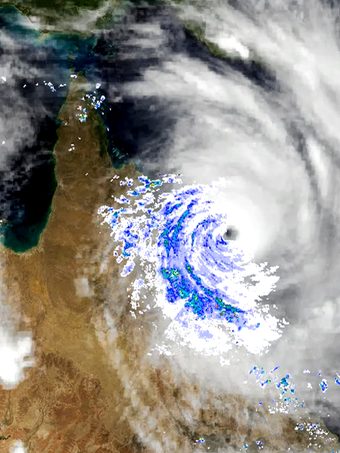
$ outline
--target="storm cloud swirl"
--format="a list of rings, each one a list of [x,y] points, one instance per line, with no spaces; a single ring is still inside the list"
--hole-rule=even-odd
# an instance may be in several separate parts
[[[173,28],[162,17],[138,26],[138,38],[134,40],[133,52],[138,53],[138,39],[143,43],[143,52],[158,56],[149,64],[143,66],[139,75],[115,86],[121,96],[118,105],[131,105],[128,114],[133,115],[133,105],[150,107],[138,111],[141,124],[150,119],[149,128],[143,129],[136,161],[147,175],[174,173],[181,175],[180,188],[162,185],[155,202],[158,233],[152,237],[158,253],[150,247],[144,253],[138,238],[125,252],[135,257],[142,251],[142,260],[157,263],[153,281],[162,287],[162,303],[156,291],[150,299],[169,312],[176,327],[167,326],[167,340],[156,338],[155,345],[165,352],[171,338],[176,344],[193,345],[188,329],[178,310],[179,303],[192,323],[197,349],[203,351],[211,339],[202,326],[223,319],[225,330],[234,329],[238,353],[230,359],[233,366],[219,372],[214,369],[209,377],[216,385],[222,375],[234,383],[239,383],[244,372],[254,365],[269,371],[279,365],[282,372],[277,384],[288,375],[293,376],[300,398],[305,401],[311,412],[321,414],[336,432],[339,400],[338,374],[340,366],[338,348],[340,312],[340,234],[339,230],[340,204],[339,150],[340,146],[340,61],[339,10],[335,2],[305,1],[249,1],[244,2],[218,1],[179,7]],[[234,275],[230,268],[239,266],[237,247],[248,257],[240,268],[251,266],[267,283],[246,299],[257,302],[249,307],[231,291]],[[183,369],[207,377],[196,356],[181,363]],[[265,353],[256,357],[241,353],[240,344],[249,345],[248,352],[265,352],[256,346],[258,338],[267,338]],[[263,317],[259,327],[251,322],[257,305]],[[115,225],[113,232],[114,241],[128,241],[118,234],[124,227]],[[267,335],[261,336],[261,325],[268,325]],[[126,211],[116,215],[126,223]],[[215,333],[218,343],[222,343],[219,328]],[[135,268],[131,275],[138,276],[140,261]],[[144,230],[139,226],[132,233],[143,234]],[[123,203],[122,207],[132,213],[132,207]],[[158,38],[157,52],[153,43]],[[255,340],[244,341],[246,336]]]

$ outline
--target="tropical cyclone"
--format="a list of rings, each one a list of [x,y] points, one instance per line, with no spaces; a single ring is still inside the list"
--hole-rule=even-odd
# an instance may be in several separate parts
[[[223,394],[204,388],[191,376],[175,372],[172,362],[164,357],[154,364],[146,355],[155,326],[159,320],[151,315],[135,319],[131,317],[127,291],[128,279],[120,280],[118,267],[112,256],[113,245],[108,228],[101,224],[97,212],[100,205],[109,204],[113,194],[111,180],[114,175],[134,177],[136,171],[128,165],[119,170],[113,170],[107,154],[101,154],[96,115],[81,123],[76,115],[87,82],[79,77],[71,86],[67,100],[60,113],[61,124],[55,149],[57,188],[53,202],[51,215],[38,247],[23,255],[2,248],[1,255],[4,266],[4,281],[9,290],[9,304],[22,315],[21,330],[31,330],[35,347],[35,366],[27,370],[25,379],[12,391],[1,390],[0,401],[0,452],[7,452],[14,439],[21,439],[30,453],[43,453],[186,452],[204,451],[223,452],[239,451],[246,440],[250,446],[248,451],[256,451],[259,439],[264,443],[263,451],[305,451],[311,441],[311,432],[296,431],[296,420],[285,414],[270,414],[256,402],[234,393]],[[335,437],[325,430],[325,435],[317,440],[317,451],[330,451],[339,447]],[[203,435],[205,444],[197,443]]]

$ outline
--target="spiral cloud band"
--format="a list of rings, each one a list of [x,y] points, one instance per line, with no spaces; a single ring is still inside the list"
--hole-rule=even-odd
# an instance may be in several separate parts
[[[161,17],[139,27],[145,51],[154,55],[154,37],[158,36],[157,60],[143,66],[140,75],[117,86],[124,102],[150,106],[147,119],[154,119],[138,151],[137,163],[145,174],[181,174],[184,183],[174,176],[120,182],[130,186],[120,204],[100,208],[104,219],[111,227],[122,274],[132,279],[131,299],[132,315],[137,317],[156,306],[167,320],[164,337],[155,334],[154,349],[168,355],[172,354],[171,342],[196,353],[174,361],[174,370],[201,378],[204,385],[227,392],[232,388],[247,393],[241,384],[251,369],[261,388],[275,384],[275,388],[305,401],[308,413],[317,414],[339,433],[339,358],[338,345],[340,314],[340,238],[339,227],[340,209],[339,146],[340,53],[339,8],[336,1],[261,1],[249,0],[242,2],[213,0],[176,7],[181,21],[191,32],[182,34],[176,26],[169,30]],[[233,366],[213,367],[205,372],[207,357],[213,356]],[[196,32],[203,45],[192,45],[189,34]],[[155,120],[152,111],[161,112]]]
[[[118,208],[104,206],[99,209],[105,221],[111,226],[113,239],[118,245],[115,251],[118,262],[126,262],[120,275],[127,276],[139,265],[138,276],[143,268],[144,279],[138,278],[135,282],[134,303],[139,305],[143,287],[153,290],[156,303],[162,310],[163,314],[173,321],[168,330],[168,335],[175,329],[184,338],[191,337],[191,347],[196,349],[196,340],[198,345],[206,344],[206,351],[214,354],[229,350],[232,344],[243,345],[251,352],[260,352],[280,336],[282,323],[269,312],[269,306],[259,302],[273,290],[278,279],[275,274],[276,268],[253,262],[252,252],[243,248],[242,237],[233,239],[228,238],[231,227],[228,212],[221,209],[220,201],[226,183],[222,180],[210,185],[183,185],[179,188],[171,187],[180,184],[179,177],[167,176],[153,181],[141,175],[137,186],[131,178],[119,183],[130,187],[126,194],[115,198]]]
[[[336,335],[339,318],[339,231],[337,227],[340,213],[339,193],[339,111],[336,101],[339,97],[339,67],[331,62],[339,61],[338,10],[325,1],[224,2],[216,0],[208,3],[180,8],[181,19],[203,25],[205,39],[225,54],[225,59],[214,59],[188,45],[185,37],[176,34],[176,49],[171,47],[171,41],[162,22],[149,25],[145,32],[144,42],[156,32],[163,37],[164,44],[160,49],[160,62],[143,70],[142,77],[119,86],[125,97],[164,106],[169,116],[177,119],[167,129],[172,138],[166,142],[161,135],[163,153],[157,157],[151,153],[158,145],[157,134],[142,146],[140,162],[145,172],[178,172],[189,182],[210,185],[220,177],[224,179],[224,187],[215,203],[230,216],[224,227],[235,226],[244,249],[253,254],[257,263],[266,262],[279,267],[277,289],[270,302],[277,304],[280,319],[287,319],[289,325],[275,348],[276,357],[290,370],[317,369],[331,370],[337,351],[331,338]],[[287,349],[292,343],[295,347],[286,355]]]

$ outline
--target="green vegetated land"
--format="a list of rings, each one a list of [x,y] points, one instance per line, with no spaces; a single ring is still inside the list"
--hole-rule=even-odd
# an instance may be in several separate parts
[[[12,4],[25,13],[34,13],[40,10],[45,11],[49,11],[53,13],[68,13],[77,12],[78,8],[94,9],[98,9],[103,2],[103,0],[53,0],[55,1],[47,0],[14,0],[12,1],[1,1],[0,4]]]
[[[60,23],[65,19],[72,18],[76,18],[82,11],[93,11],[94,16],[96,11],[100,9],[103,5],[107,4],[106,10],[117,6],[123,2],[123,0],[0,0],[0,5],[10,5],[15,7],[26,16],[37,16],[44,24],[53,25]]]
[[[171,2],[167,0],[52,0],[0,0],[0,5],[12,5],[18,8],[23,13],[27,15],[37,15],[46,19],[52,22],[56,21],[65,16],[77,14],[84,9],[91,10],[95,10],[104,5],[111,6],[112,7],[124,5],[157,5]],[[184,0],[175,0],[176,4]]]
[[[18,9],[21,13],[28,17],[38,17],[42,25],[64,30],[70,27],[69,21],[73,22],[77,20],[81,13],[86,12],[89,20],[93,11],[93,22],[96,28],[106,28],[107,24],[111,24],[112,17],[122,12],[126,8],[137,6],[154,6],[174,4],[174,5],[182,3],[196,1],[194,0],[0,0],[0,6],[13,6]]]

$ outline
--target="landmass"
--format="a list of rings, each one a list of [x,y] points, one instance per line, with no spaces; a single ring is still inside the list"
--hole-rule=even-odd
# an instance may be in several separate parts
[[[97,207],[106,200],[110,193],[110,179],[114,173],[108,154],[100,152],[100,141],[97,134],[98,120],[93,116],[87,123],[80,123],[75,113],[83,93],[80,81],[72,86],[66,103],[60,114],[61,125],[58,132],[58,141],[55,148],[57,187],[48,224],[42,236],[38,247],[20,255],[4,248],[0,251],[4,264],[4,280],[10,288],[10,304],[24,316],[20,329],[32,331],[35,344],[35,366],[27,371],[27,378],[12,391],[1,390],[0,405],[0,435],[4,437],[0,444],[0,451],[8,451],[11,439],[22,439],[29,452],[63,453],[88,452],[135,452],[134,438],[125,419],[121,421],[121,414],[125,404],[119,382],[98,341],[91,319],[93,312],[102,302],[94,297],[93,286],[100,273],[100,262],[93,259],[101,245],[99,238],[101,233],[100,224],[95,218]],[[72,142],[76,142],[73,151],[68,151]]]
[[[37,247],[21,255],[3,247],[0,252],[4,267],[3,282],[10,288],[8,302],[22,317],[19,329],[33,333],[35,365],[27,370],[25,378],[14,390],[0,390],[0,452],[7,452],[14,439],[22,439],[29,453],[130,453],[155,451],[147,445],[151,438],[158,452],[181,452],[205,451],[210,444],[212,450],[223,443],[240,448],[242,438],[252,442],[261,438],[269,451],[286,451],[287,446],[293,446],[296,451],[304,451],[310,441],[310,433],[296,431],[295,419],[283,414],[270,415],[264,408],[255,408],[242,396],[231,394],[217,397],[207,392],[203,399],[198,384],[174,376],[167,360],[161,361],[161,366],[152,366],[145,358],[149,330],[153,320],[142,318],[134,321],[130,315],[125,286],[121,286],[116,265],[113,258],[109,229],[101,224],[97,214],[98,207],[112,200],[112,176],[118,173],[121,178],[136,175],[135,167],[127,164],[119,170],[113,168],[108,153],[103,151],[100,117],[94,111],[83,124],[77,116],[87,81],[79,77],[71,85],[67,99],[59,115],[60,125],[55,150],[57,187],[54,196],[49,220]],[[339,446],[336,437],[326,431],[327,435],[321,442],[328,451]],[[114,316],[119,330],[110,329],[105,317],[108,312]],[[198,408],[191,402],[194,397],[202,400]],[[203,435],[206,444],[198,445],[197,441]]]

